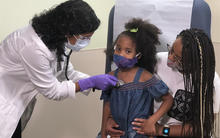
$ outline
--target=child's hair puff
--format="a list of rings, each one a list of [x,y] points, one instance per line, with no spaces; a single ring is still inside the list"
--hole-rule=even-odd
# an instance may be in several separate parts
[[[149,72],[154,73],[154,71],[156,63],[156,45],[159,44],[160,44],[158,35],[161,34],[161,31],[154,25],[145,20],[143,20],[139,18],[134,18],[125,24],[125,31],[121,32],[118,36],[113,44],[110,48],[108,48],[106,53],[111,57],[111,61],[114,51],[114,47],[117,42],[118,39],[122,36],[126,36],[130,37],[132,41],[136,44],[136,52],[141,54],[140,58],[138,60],[137,66],[142,67],[149,71]]]

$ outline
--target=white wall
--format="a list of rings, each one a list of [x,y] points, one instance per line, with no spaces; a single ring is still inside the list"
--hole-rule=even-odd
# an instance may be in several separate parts
[[[48,9],[60,3],[66,1],[64,0],[0,0],[0,20],[1,18],[0,25],[0,41],[1,41],[10,33],[15,30],[28,24],[35,14],[40,14],[43,10]],[[94,10],[101,21],[101,24],[99,28],[95,33],[92,39],[90,46],[85,49],[93,49],[102,48],[106,47],[107,31],[108,19],[108,15],[110,10],[114,4],[116,0],[84,0],[88,3],[89,3]]]
[[[212,34],[212,39],[215,43],[216,42],[220,43],[220,25],[219,27],[220,19],[220,0],[205,0],[209,5],[211,9],[212,17],[212,24],[211,28]]]

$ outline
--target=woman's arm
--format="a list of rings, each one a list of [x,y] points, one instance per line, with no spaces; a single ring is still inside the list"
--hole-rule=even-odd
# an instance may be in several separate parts
[[[167,112],[168,112],[171,107],[173,102],[173,97],[169,94],[171,93],[168,93],[162,96],[163,103],[162,101],[162,103],[158,110],[149,118],[153,120],[153,122],[157,123],[156,122]]]
[[[75,91],[76,93],[80,91],[80,87],[77,81],[75,84]]]
[[[188,135],[192,132],[192,128],[190,124],[185,124],[184,126],[182,125],[170,125],[169,128],[169,132],[168,136],[173,137],[177,137],[190,136]],[[164,135],[163,130],[164,132],[164,126],[162,125],[157,125],[157,129],[158,131],[156,132],[159,132],[155,135],[159,136],[163,136]]]
[[[192,132],[192,128],[190,124],[185,124],[184,126],[182,125],[170,125],[168,128],[169,128],[168,132],[166,136],[173,137],[179,137],[188,136],[189,138],[189,134]],[[136,127],[132,128],[138,133],[144,135],[150,135],[143,130],[144,123],[146,120],[147,119],[142,119],[138,118],[131,124],[133,124],[138,127]],[[165,130],[163,129],[168,127],[163,126],[165,125],[156,124],[156,132],[155,134],[151,134],[151,135],[156,136],[163,136],[165,135],[164,131]]]

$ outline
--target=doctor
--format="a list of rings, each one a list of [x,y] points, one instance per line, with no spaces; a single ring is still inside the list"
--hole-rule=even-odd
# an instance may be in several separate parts
[[[100,24],[100,21],[91,7],[85,2],[81,0],[69,0],[62,3],[56,7],[44,12],[41,14],[34,17],[29,25],[12,33],[3,40],[0,44],[0,89],[1,87],[0,96],[0,138],[11,138],[15,130],[21,116],[29,102],[39,93],[40,93],[49,99],[57,100],[61,100],[68,97],[74,98],[76,93],[80,91],[87,94],[89,88],[94,88],[104,90],[116,85],[117,80],[115,77],[108,75],[99,75],[90,77],[86,74],[75,70],[69,61],[69,58],[72,51],[78,51],[88,45],[93,34]]]

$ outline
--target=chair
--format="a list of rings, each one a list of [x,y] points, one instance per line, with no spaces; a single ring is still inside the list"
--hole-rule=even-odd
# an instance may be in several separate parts
[[[210,36],[211,18],[211,12],[208,4],[203,0],[191,0],[193,1],[192,6],[192,10],[190,27],[193,28],[197,28],[202,29],[206,32],[208,36]],[[115,6],[113,6],[111,10],[109,15],[108,28],[107,45],[107,47],[111,47],[113,42],[113,37],[114,33],[113,31],[115,8]],[[111,62],[109,57],[107,55],[106,58],[106,64],[105,71],[106,73],[110,71],[111,71]],[[167,51],[166,47],[157,46],[157,51],[160,52]],[[182,0],[183,2],[186,1],[186,2],[190,0]],[[149,0],[141,0],[144,1],[151,1]],[[161,31],[164,33],[166,33],[162,31],[164,30]],[[128,14],[127,12],[126,14]]]

